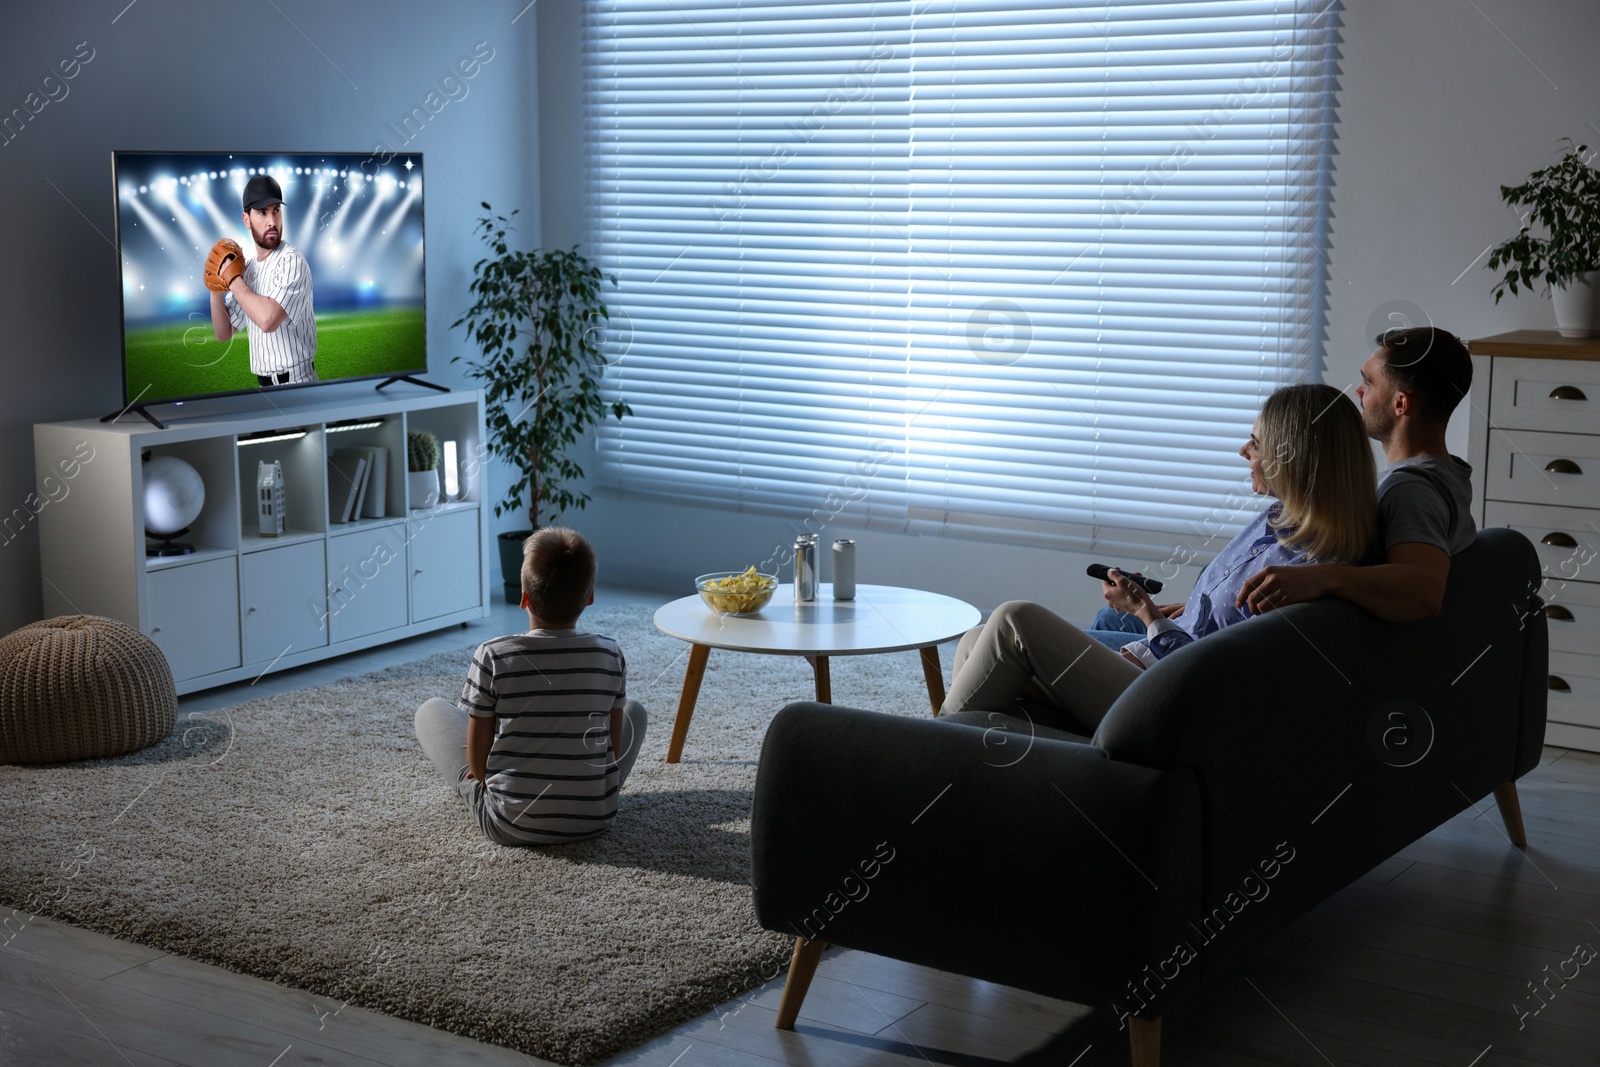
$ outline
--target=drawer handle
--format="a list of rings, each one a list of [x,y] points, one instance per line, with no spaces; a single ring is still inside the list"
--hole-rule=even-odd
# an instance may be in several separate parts
[[[1577,547],[1577,541],[1570,535],[1559,531],[1546,534],[1540,541],[1545,545],[1554,547],[1571,548]]]
[[[1570,692],[1572,687],[1563,679],[1555,675],[1548,675],[1548,689],[1552,691],[1563,692]]]
[[[1581,467],[1570,459],[1558,458],[1549,462],[1544,469],[1547,473],[1576,474],[1583,474]]]
[[[1569,610],[1562,606],[1558,605],[1548,605],[1543,609],[1546,619],[1564,621],[1576,621],[1573,615]]]
[[[1551,399],[1586,401],[1587,397],[1581,389],[1570,385],[1563,385],[1553,389],[1549,395]]]

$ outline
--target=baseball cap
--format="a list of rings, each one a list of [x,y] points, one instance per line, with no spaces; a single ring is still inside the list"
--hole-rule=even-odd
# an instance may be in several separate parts
[[[283,203],[281,187],[275,179],[266,175],[257,175],[249,180],[244,189],[242,197],[243,210],[247,212],[253,209],[263,209],[273,205]]]

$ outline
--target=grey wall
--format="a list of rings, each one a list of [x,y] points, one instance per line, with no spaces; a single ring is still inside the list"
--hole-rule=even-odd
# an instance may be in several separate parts
[[[1566,136],[1600,147],[1600,65],[1595,62],[1595,43],[1600,40],[1600,4],[1590,0],[1477,0],[1477,9],[1465,0],[1348,0],[1333,207],[1327,381],[1345,387],[1372,349],[1369,322],[1391,302],[1404,300],[1435,323],[1470,339],[1522,328],[1554,329],[1549,301],[1525,295],[1495,303],[1489,291],[1496,276],[1484,267],[1487,247],[1515,235],[1519,220],[1500,200],[1498,186],[1515,183],[1558,158],[1557,139]],[[1465,452],[1465,412],[1452,422],[1452,447]]]
[[[427,157],[427,284],[431,377],[449,386],[466,380],[448,357],[463,351],[460,332],[447,327],[467,305],[467,272],[480,253],[470,228],[483,199],[502,209],[524,207],[526,241],[538,244],[535,19],[523,0],[446,4],[416,0],[353,3],[277,0],[275,7],[182,0],[106,0],[70,4],[12,1],[0,13],[0,116],[16,108],[39,109],[0,150],[0,203],[5,204],[0,320],[7,325],[0,349],[0,516],[23,504],[34,483],[32,423],[95,416],[117,409],[122,400],[118,270],[113,247],[110,153],[114,148],[369,151],[381,140],[398,149],[401,138],[386,127],[422,101],[449,67],[481,40],[494,49],[494,57],[404,147]],[[0,633],[40,616],[37,526],[0,546]],[[41,82],[84,43],[93,56],[70,81]]]
[[[1418,315],[1470,338],[1526,327],[1553,328],[1548,302],[1525,297],[1496,306],[1488,292],[1493,277],[1480,265],[1455,280],[1488,245],[1513,235],[1517,221],[1499,202],[1498,187],[1554,160],[1556,139],[1565,135],[1600,145],[1600,66],[1593,59],[1600,38],[1600,5],[1593,0],[1403,0],[1346,0],[1333,198],[1325,379],[1349,387],[1372,347],[1370,322],[1392,311]],[[791,522],[716,509],[641,502],[602,492],[574,522],[594,538],[610,575],[684,591],[696,573],[756,561],[790,536]],[[860,581],[924,585],[987,607],[1016,596],[1042,601],[1075,619],[1098,607],[1098,586],[1081,576],[1088,559],[1075,554],[837,528],[824,535],[858,537]],[[568,159],[577,151],[578,111],[541,95],[544,160],[542,199],[546,231],[566,243],[581,235],[582,182],[576,167],[551,168],[555,145]],[[541,93],[552,79],[570,83],[579,76],[579,24],[570,12],[541,4]],[[1467,450],[1464,411],[1451,426],[1452,448]],[[1174,587],[1186,590],[1192,569]]]

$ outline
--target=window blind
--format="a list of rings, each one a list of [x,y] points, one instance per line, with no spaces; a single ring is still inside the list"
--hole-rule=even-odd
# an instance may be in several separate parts
[[[1336,72],[1337,6],[1293,0],[1200,0],[1082,5],[991,0],[833,3],[589,0],[585,36],[585,138],[591,255],[621,283],[612,291],[607,384],[636,414],[600,431],[601,481],[630,493],[782,515],[1088,548],[1155,548],[1216,519],[1217,501],[1246,483],[1236,451],[1267,392],[1311,376],[1323,323],[1327,176]]]

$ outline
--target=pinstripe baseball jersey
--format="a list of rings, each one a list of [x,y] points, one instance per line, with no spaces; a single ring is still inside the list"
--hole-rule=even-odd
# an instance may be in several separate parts
[[[257,294],[276,300],[288,316],[274,332],[265,332],[248,317],[230,292],[223,297],[234,330],[248,330],[250,370],[259,376],[289,372],[291,383],[317,381],[314,358],[318,346],[314,317],[311,273],[305,258],[292,246],[283,241],[263,261],[247,255],[244,283]]]

